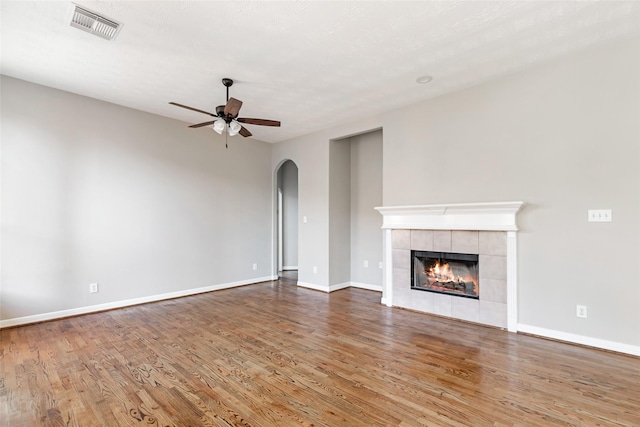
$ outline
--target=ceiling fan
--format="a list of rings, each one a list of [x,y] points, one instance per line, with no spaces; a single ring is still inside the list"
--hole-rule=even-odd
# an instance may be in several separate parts
[[[223,78],[222,83],[226,88],[226,94],[227,100],[226,105],[217,106],[215,114],[202,110],[174,102],[169,102],[169,104],[205,114],[217,118],[214,120],[188,126],[191,128],[197,128],[212,125],[212,127],[219,135],[226,131],[228,136],[236,136],[238,133],[244,137],[248,137],[253,134],[240,123],[247,124],[278,127],[281,125],[280,121],[251,118],[239,118],[237,117],[243,102],[234,98],[229,98],[229,87],[233,85],[233,80],[228,78]]]

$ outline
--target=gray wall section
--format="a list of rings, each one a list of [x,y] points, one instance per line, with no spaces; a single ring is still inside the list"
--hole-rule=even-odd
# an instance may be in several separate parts
[[[297,268],[298,262],[298,169],[294,162],[289,160],[283,164],[279,171],[282,179],[283,203],[283,267],[293,267]]]
[[[350,144],[348,139],[330,141],[330,171],[329,178],[330,182],[329,213],[329,252],[330,270],[329,285],[343,284],[350,281],[350,240],[351,236],[350,225],[351,219],[350,214],[351,210],[350,161]]]
[[[271,144],[232,137],[226,150],[223,139],[212,131],[188,129],[184,123],[2,76],[2,170],[2,238],[1,319],[8,319],[263,277],[271,275]],[[99,282],[100,293],[88,294],[91,282]],[[258,263],[258,271],[252,271],[252,263]]]
[[[519,323],[536,327],[640,346],[640,128],[640,42],[626,41],[590,49],[524,72],[390,113],[384,122],[384,206],[458,202],[523,201],[528,204],[520,214],[518,282]],[[587,223],[587,209],[613,209],[613,223]],[[576,318],[576,304],[588,306],[588,319]]]
[[[383,140],[382,129],[350,138],[351,180],[351,281],[369,285],[382,286],[382,270],[378,267],[382,259],[382,216],[374,208],[382,205],[382,148]],[[364,261],[368,261],[368,267],[364,267]]]
[[[381,116],[374,116],[367,119],[334,127],[291,139],[273,145],[271,163],[275,181],[275,173],[283,162],[288,159],[293,160],[298,167],[299,203],[299,224],[298,281],[328,288],[329,282],[329,142],[381,128],[382,120]],[[306,215],[308,223],[301,221]],[[313,266],[317,267],[317,273],[313,272]]]
[[[295,162],[298,168],[298,281],[321,286],[328,285],[328,179],[328,166],[329,162],[328,143],[322,143],[312,135],[272,145],[272,170],[276,173],[282,162],[289,159]],[[302,222],[306,215],[307,223]],[[274,229],[276,219],[274,214]],[[313,272],[314,265],[317,272]]]

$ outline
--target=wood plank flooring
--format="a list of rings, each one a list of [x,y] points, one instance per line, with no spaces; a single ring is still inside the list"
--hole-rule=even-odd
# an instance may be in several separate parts
[[[282,280],[0,331],[0,426],[496,426],[640,426],[640,358],[540,339],[380,305],[380,293],[348,288],[329,294],[297,288],[293,281]]]

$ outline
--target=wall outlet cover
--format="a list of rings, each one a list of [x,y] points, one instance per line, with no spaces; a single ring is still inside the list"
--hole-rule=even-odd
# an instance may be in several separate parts
[[[576,316],[580,318],[587,318],[587,307],[582,305],[577,305],[576,308]]]

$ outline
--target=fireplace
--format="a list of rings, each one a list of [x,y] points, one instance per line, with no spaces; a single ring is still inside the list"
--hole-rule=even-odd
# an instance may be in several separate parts
[[[479,299],[478,254],[455,253],[411,250],[411,289],[445,294],[475,299]]]
[[[524,202],[490,202],[477,203],[378,207],[377,209],[383,216],[384,242],[384,278],[382,303],[390,307],[394,306],[507,329],[512,332],[518,332],[517,300],[517,214]],[[482,288],[477,297],[462,297],[448,293],[439,293],[415,289],[412,285],[413,262],[411,251],[430,251],[446,253],[478,255],[478,283]]]

